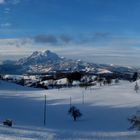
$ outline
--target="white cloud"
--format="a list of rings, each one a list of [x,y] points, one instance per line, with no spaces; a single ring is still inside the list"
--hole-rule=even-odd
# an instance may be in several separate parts
[[[11,9],[9,8],[5,8],[4,11],[5,14],[9,14]]]
[[[7,22],[5,23],[1,23],[0,26],[2,28],[10,27],[11,25],[11,23]]]
[[[5,3],[5,0],[0,0],[0,4],[1,4]]]
[[[16,60],[24,56],[25,56],[29,55],[33,50],[34,52],[32,44],[30,40],[30,39],[25,40],[27,39],[0,39],[0,60],[4,60],[8,59],[13,60],[17,59]]]
[[[10,0],[8,1],[4,0],[0,0],[0,4],[9,3],[15,5],[21,2],[21,0]]]
[[[11,0],[11,3],[15,5],[19,3],[20,3],[21,0]]]

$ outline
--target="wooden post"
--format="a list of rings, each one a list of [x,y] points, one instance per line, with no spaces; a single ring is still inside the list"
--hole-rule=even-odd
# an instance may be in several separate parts
[[[46,95],[45,95],[44,108],[44,127],[46,124]]]
[[[70,97],[70,109],[71,107],[71,95]]]
[[[84,104],[84,91],[82,91],[82,104]]]

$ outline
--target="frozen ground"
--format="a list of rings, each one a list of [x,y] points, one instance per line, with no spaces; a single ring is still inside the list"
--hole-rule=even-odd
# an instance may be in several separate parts
[[[13,127],[11,128],[0,125],[0,139],[4,140],[29,139],[45,139],[49,140],[62,139],[72,139],[79,140],[77,139],[108,140],[138,140],[140,136],[140,133],[135,131],[129,131],[130,124],[127,120],[128,117],[136,113],[140,108],[140,93],[136,93],[134,90],[135,83],[130,83],[122,80],[118,85],[104,86],[97,86],[86,90],[82,88],[69,88],[57,90],[44,90],[24,87],[14,84],[0,81],[0,122],[2,123],[3,120],[9,118],[13,120]],[[77,122],[73,122],[72,118],[67,114],[70,104],[70,96],[72,101],[72,105],[74,105],[79,108],[83,115]],[[43,126],[43,115],[44,97],[45,93],[47,96],[47,109],[46,126]]]

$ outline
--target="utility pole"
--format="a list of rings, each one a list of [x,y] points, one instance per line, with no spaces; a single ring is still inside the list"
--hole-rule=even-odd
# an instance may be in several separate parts
[[[45,95],[44,108],[44,127],[46,124],[46,95]]]

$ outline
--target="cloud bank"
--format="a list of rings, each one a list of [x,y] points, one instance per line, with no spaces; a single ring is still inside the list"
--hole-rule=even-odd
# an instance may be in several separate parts
[[[71,43],[69,42],[74,41],[71,37],[65,34],[61,35],[54,35],[50,34],[46,35],[47,34],[41,34],[43,35],[38,35],[32,38],[36,43],[49,44],[47,43],[54,45],[59,45],[62,44],[60,45]]]
[[[140,56],[140,47],[139,49],[140,43],[140,39],[138,38],[128,38],[116,37],[105,40],[101,42],[96,41],[90,42],[84,41],[86,42],[82,44],[74,41],[70,38],[65,38],[68,36],[63,36],[59,35],[59,36],[48,35],[46,36],[37,36],[33,38],[29,38],[11,39],[0,39],[0,59],[1,61],[7,59],[18,59],[24,56],[28,56],[29,55],[34,51],[41,51],[46,50],[48,49],[57,53],[61,56],[74,59],[81,59],[81,60],[95,63],[110,64],[115,64],[129,66],[133,66],[140,67],[140,62],[139,64]],[[54,45],[59,42],[60,40],[64,43],[62,44],[64,45],[60,44]],[[62,37],[63,39],[60,38]]]

